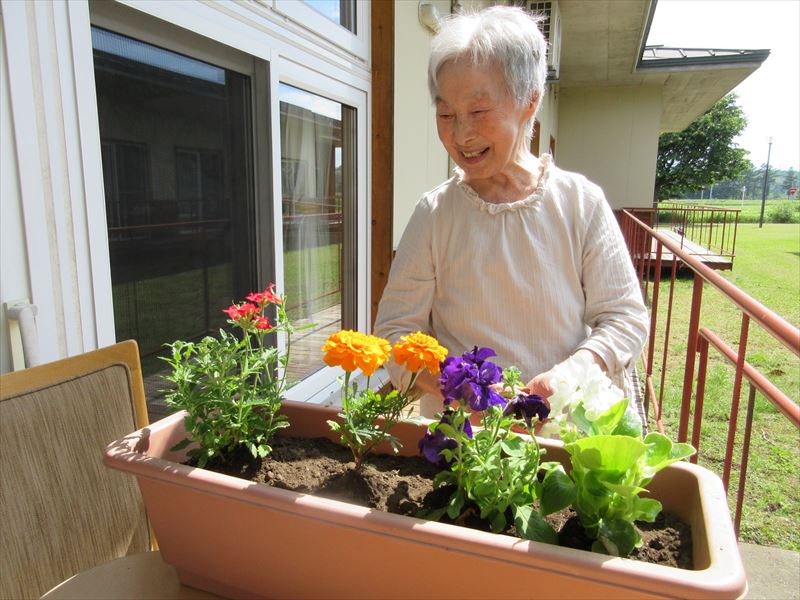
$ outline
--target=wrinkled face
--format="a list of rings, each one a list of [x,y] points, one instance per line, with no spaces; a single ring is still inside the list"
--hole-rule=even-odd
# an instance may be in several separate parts
[[[436,118],[439,137],[451,157],[464,172],[466,181],[473,182],[503,174],[514,161],[526,153],[525,124],[534,113],[535,103],[531,102],[528,106],[518,107],[507,91],[502,70],[493,66],[477,66],[465,61],[454,62],[450,61],[441,66],[438,77],[439,92],[436,102]]]

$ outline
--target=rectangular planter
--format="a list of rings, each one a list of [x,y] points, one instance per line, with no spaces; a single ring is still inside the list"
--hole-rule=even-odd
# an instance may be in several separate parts
[[[104,458],[107,466],[136,475],[164,560],[175,567],[183,583],[229,597],[300,598],[518,598],[549,597],[638,598],[692,597],[735,598],[746,593],[746,581],[721,480],[710,471],[692,464],[677,463],[660,472],[649,487],[654,497],[692,527],[695,570],[684,570],[522,540],[513,537],[397,515],[276,488],[180,464],[185,454],[168,450],[185,436],[181,412],[109,444]],[[338,441],[325,421],[336,416],[337,409],[286,401],[283,409],[291,424],[285,435],[326,438]],[[403,441],[403,454],[414,455],[424,427],[403,422],[393,432]],[[569,461],[559,442],[542,440],[547,460]]]

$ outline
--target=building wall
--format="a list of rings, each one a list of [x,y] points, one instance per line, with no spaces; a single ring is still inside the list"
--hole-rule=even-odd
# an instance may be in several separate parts
[[[393,246],[396,247],[417,202],[423,193],[435,187],[448,177],[448,157],[438,138],[435,120],[435,111],[429,96],[427,84],[427,69],[430,41],[434,34],[418,21],[418,1],[395,0],[395,78],[394,101],[394,182]],[[432,2],[442,16],[450,13],[450,0]]]
[[[548,152],[551,137],[556,140],[556,153],[558,156],[558,118],[559,112],[558,89],[557,85],[546,85],[542,100],[541,106],[536,117],[540,124],[540,145],[538,154],[542,154]]]
[[[602,187],[613,209],[651,206],[653,197],[660,117],[662,108],[662,90],[657,87],[610,87],[606,88],[562,88],[559,93],[558,126],[556,161],[561,168],[580,172]]]
[[[27,259],[24,241],[24,224],[19,201],[20,195],[18,175],[18,165],[14,148],[14,132],[11,114],[8,108],[10,101],[8,85],[6,39],[4,35],[0,41],[1,53],[0,60],[0,146],[0,188],[0,257],[2,264],[0,271],[0,294],[4,302],[12,303],[18,300],[30,299],[31,291],[26,269]],[[8,372],[11,368],[11,361],[8,336],[6,332],[6,320],[0,317],[0,372]],[[5,260],[12,256],[14,260]]]
[[[0,80],[0,160],[2,164],[0,304],[28,297],[38,308],[39,358],[45,362],[95,349],[116,342],[91,35],[90,3],[86,0],[52,0],[48,2],[0,1],[2,60]],[[341,38],[341,28],[301,3],[271,3],[140,2],[107,2],[91,4],[93,13],[126,6],[150,23],[164,22],[178,31],[173,44],[187,46],[185,54],[197,55],[196,40],[205,39],[270,64],[269,85],[276,99],[279,80],[299,86],[357,109],[358,187],[358,234],[360,247],[368,247],[368,105],[370,85],[369,48],[369,4],[361,3],[360,39]],[[369,258],[358,263],[358,327],[367,324]],[[0,312],[0,372],[11,370],[9,327],[5,314]],[[278,149],[278,103],[271,107],[272,138],[264,143]],[[280,151],[272,156],[272,172],[280,173]],[[275,183],[272,195],[278,197],[279,183]]]
[[[7,302],[27,297],[38,307],[39,359],[45,362],[113,342],[113,315],[110,305],[97,299],[110,296],[105,225],[94,218],[102,213],[102,183],[95,174],[100,172],[99,141],[89,133],[96,130],[97,116],[93,106],[93,78],[88,4],[84,2],[2,2],[2,16],[5,74],[2,113],[3,125],[3,234],[2,260],[3,282],[0,301]],[[10,369],[8,326],[4,314],[0,320],[0,369]],[[5,236],[9,227],[17,227],[13,235]]]

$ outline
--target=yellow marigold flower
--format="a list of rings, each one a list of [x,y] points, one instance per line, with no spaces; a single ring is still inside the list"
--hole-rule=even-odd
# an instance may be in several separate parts
[[[388,359],[391,347],[388,341],[382,338],[349,330],[342,330],[330,336],[322,349],[325,354],[323,360],[328,366],[341,366],[345,371],[352,372],[359,368],[365,375],[370,376]]]
[[[448,350],[439,344],[434,337],[418,332],[402,337],[394,346],[394,357],[396,364],[405,365],[409,371],[416,372],[425,367],[432,374],[437,374],[440,370],[439,366],[448,354]]]

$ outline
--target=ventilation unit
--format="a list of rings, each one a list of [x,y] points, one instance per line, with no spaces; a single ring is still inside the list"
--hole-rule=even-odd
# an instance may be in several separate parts
[[[559,8],[557,0],[534,1],[532,0],[527,3],[527,9],[532,13],[540,16],[544,19],[539,24],[548,46],[547,55],[548,81],[557,81],[559,78],[559,68],[561,37],[561,20]]]

